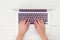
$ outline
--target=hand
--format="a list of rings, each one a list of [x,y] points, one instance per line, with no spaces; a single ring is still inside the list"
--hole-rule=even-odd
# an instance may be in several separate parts
[[[41,36],[42,40],[48,40],[48,39],[45,32],[45,26],[43,20],[41,20],[37,19],[37,21],[36,19],[34,23],[36,28],[36,29],[40,36]]]
[[[22,40],[22,38],[27,31],[30,23],[29,20],[21,20],[18,25],[18,33],[17,40]]]

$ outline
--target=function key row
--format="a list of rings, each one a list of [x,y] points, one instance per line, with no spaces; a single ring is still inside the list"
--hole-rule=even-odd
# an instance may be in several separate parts
[[[19,12],[47,12],[47,9],[19,9]]]

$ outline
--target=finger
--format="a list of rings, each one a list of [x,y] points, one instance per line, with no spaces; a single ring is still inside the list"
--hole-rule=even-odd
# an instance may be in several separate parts
[[[41,28],[45,29],[44,21],[43,20],[39,20],[41,21]]]
[[[41,24],[44,25],[44,21],[42,20],[40,20]]]
[[[22,21],[20,22],[25,24],[26,20],[20,20]]]
[[[36,28],[38,25],[38,24],[36,20],[34,22]]]
[[[19,25],[22,21],[21,19],[19,22]]]
[[[28,20],[27,18],[25,22],[25,25]]]
[[[38,19],[37,19],[39,26],[41,23],[39,22],[42,22]]]
[[[25,25],[28,27],[30,23],[29,20],[27,20]]]

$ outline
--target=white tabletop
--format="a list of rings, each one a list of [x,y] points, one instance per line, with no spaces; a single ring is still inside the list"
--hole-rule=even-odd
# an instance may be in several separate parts
[[[59,3],[60,1],[59,0],[57,1],[57,0],[41,0],[40,2],[39,0],[36,1],[36,0],[33,0],[33,1],[31,0],[28,1],[27,0],[0,0],[0,40],[16,40],[17,28],[18,27],[17,25],[19,24],[17,23],[18,14],[17,14],[17,11],[14,11],[12,9],[15,9],[15,8],[47,8],[48,9],[49,8],[57,9],[53,11],[50,11],[48,12],[49,14],[48,15],[49,17],[48,17],[48,21],[49,21],[48,24],[46,25],[46,32],[49,39],[51,40],[60,40],[60,19],[59,19],[60,15],[59,14],[60,14],[60,7],[59,7],[60,5],[59,5],[60,3]],[[30,25],[30,27],[24,38],[24,40],[40,40],[40,37],[36,31],[34,25]],[[33,5],[31,6],[31,4]],[[29,4],[30,4],[30,7]],[[22,6],[20,7],[20,6]],[[29,38],[27,39],[27,38]],[[20,4],[21,3],[21,4]],[[32,3],[33,3],[33,4]],[[38,5],[37,5],[38,4]],[[40,6],[41,5],[41,6]]]

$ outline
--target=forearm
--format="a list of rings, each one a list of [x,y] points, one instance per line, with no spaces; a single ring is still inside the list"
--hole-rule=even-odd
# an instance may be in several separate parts
[[[40,35],[42,40],[48,40],[47,35],[45,34],[41,34],[43,35]]]
[[[22,40],[24,38],[22,36],[18,34],[16,40]]]

